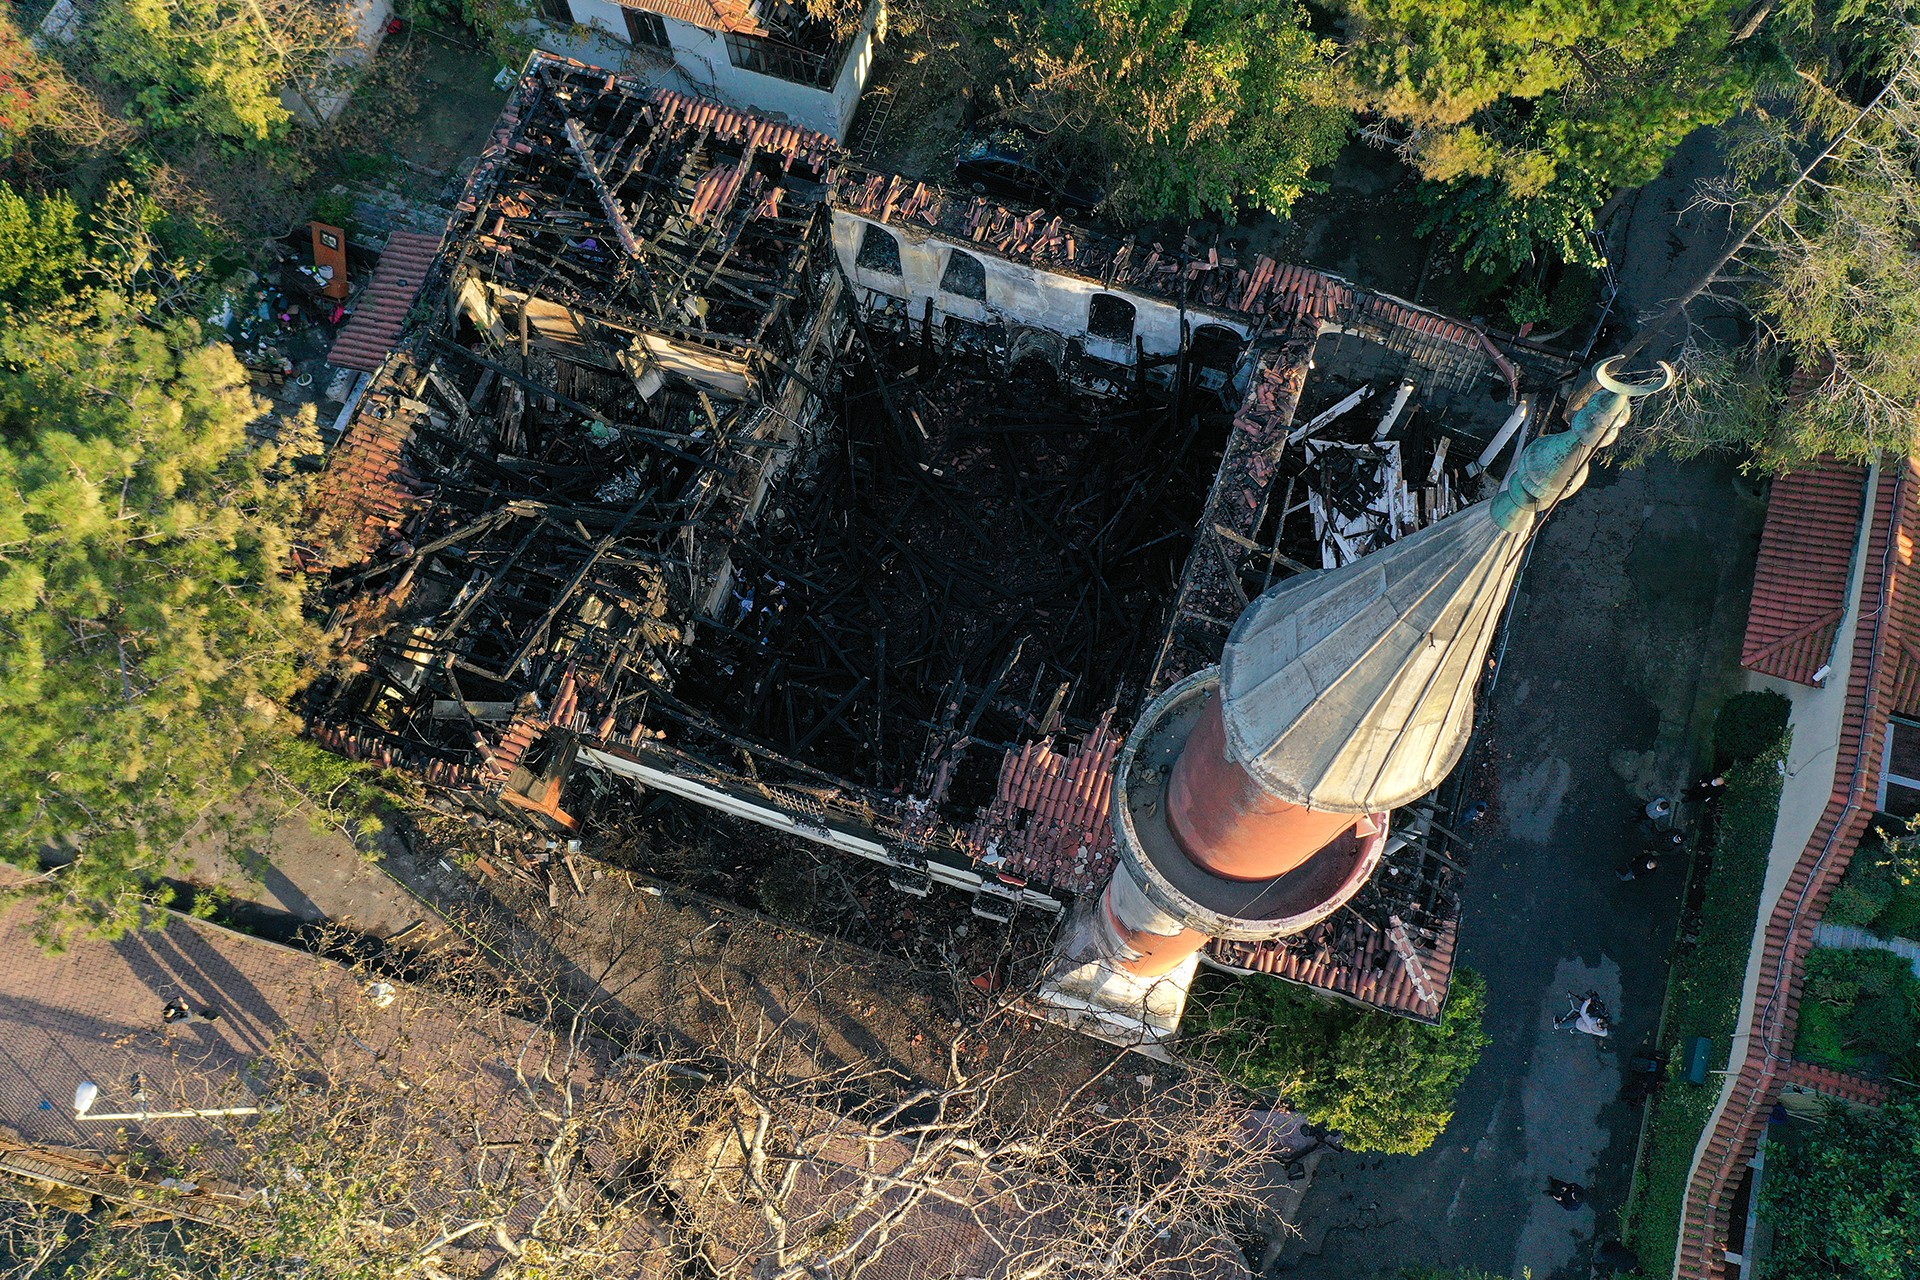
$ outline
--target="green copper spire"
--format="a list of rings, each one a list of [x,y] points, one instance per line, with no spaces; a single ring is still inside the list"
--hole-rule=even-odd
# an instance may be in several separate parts
[[[1509,532],[1524,532],[1542,512],[1578,490],[1585,480],[1591,455],[1612,443],[1631,414],[1631,401],[1668,388],[1676,375],[1671,367],[1662,361],[1659,381],[1633,385],[1613,378],[1610,367],[1618,362],[1617,357],[1596,366],[1586,387],[1569,407],[1569,429],[1559,434],[1537,438],[1527,446],[1505,477],[1504,483],[1492,501],[1493,521]]]

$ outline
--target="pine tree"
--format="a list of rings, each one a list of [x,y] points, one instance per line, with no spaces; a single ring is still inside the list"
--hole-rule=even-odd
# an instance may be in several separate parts
[[[229,348],[207,342],[190,321],[160,329],[141,322],[104,291],[85,303],[88,315],[28,320],[0,333],[0,743],[0,818],[7,859],[35,874],[23,890],[41,898],[48,939],[81,922],[114,932],[135,922],[171,844],[196,818],[230,800],[257,772],[288,718],[279,703],[294,690],[316,641],[300,612],[300,590],[287,574],[287,530],[302,489],[296,465],[318,442],[310,423],[280,423],[264,441],[251,434],[262,412]]]

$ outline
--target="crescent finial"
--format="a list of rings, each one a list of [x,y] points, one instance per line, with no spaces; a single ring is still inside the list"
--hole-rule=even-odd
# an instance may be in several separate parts
[[[1603,362],[1594,369],[1595,380],[1604,388],[1617,394],[1631,398],[1638,398],[1665,390],[1677,380],[1677,374],[1672,365],[1665,361],[1658,361],[1661,372],[1659,381],[1646,383],[1630,383],[1622,381],[1612,375],[1611,370],[1623,357],[1615,356]]]

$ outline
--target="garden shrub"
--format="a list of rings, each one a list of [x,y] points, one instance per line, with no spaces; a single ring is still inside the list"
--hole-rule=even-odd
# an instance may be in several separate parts
[[[1774,1227],[1768,1274],[1775,1277],[1830,1277],[1851,1280],[1915,1280],[1920,1274],[1915,1242],[1920,1235],[1920,1115],[1920,1101],[1907,1096],[1874,1111],[1833,1105],[1824,1123],[1793,1147],[1769,1144],[1759,1209],[1762,1218]]]
[[[1920,843],[1904,833],[1894,834],[1879,826],[1857,848],[1821,919],[1823,923],[1865,927],[1886,938],[1901,937],[1920,940]]]
[[[1765,752],[1779,740],[1787,725],[1791,704],[1784,696],[1771,690],[1753,690],[1734,695],[1721,705],[1715,720],[1714,739],[1717,760],[1722,767],[1754,758]]]
[[[1468,969],[1457,970],[1440,1025],[1433,1026],[1308,995],[1275,979],[1255,976],[1201,988],[1203,1036],[1198,1047],[1232,1077],[1254,1089],[1274,1093],[1328,1128],[1340,1132],[1349,1148],[1412,1155],[1429,1147],[1451,1119],[1454,1094],[1489,1041],[1480,1024],[1485,1002],[1485,981]]]
[[[1911,1051],[1920,1033],[1920,980],[1914,977],[1911,961],[1892,953],[1875,950],[1847,950],[1816,947],[1807,957],[1800,1019],[1794,1049],[1796,1057],[1853,1070],[1872,1065],[1875,1058],[1895,1059]]]

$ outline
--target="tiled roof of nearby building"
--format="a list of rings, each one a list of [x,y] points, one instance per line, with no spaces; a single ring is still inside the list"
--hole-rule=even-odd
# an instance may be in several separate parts
[[[754,12],[750,0],[618,0],[623,6],[651,13],[706,29],[736,34],[767,35],[768,29]]]
[[[1834,786],[1827,807],[1767,917],[1749,1037],[1729,1093],[1692,1174],[1684,1206],[1677,1275],[1684,1280],[1713,1280],[1722,1275],[1730,1213],[1746,1164],[1755,1151],[1779,1087],[1804,1069],[1791,1061],[1805,959],[1821,915],[1872,815],[1888,718],[1912,660],[1906,654],[1920,636],[1920,467],[1911,459],[1884,467],[1872,499],[1870,532],[1860,590],[1861,621],[1854,638],[1845,711],[1834,764]]]
[[[1813,675],[1831,660],[1834,638],[1844,613],[1846,593],[1863,502],[1866,469],[1829,458],[1809,469],[1783,476],[1774,483],[1759,553],[1741,664],[1754,671],[1803,684],[1814,684]]]
[[[1782,1085],[1794,1085],[1838,1100],[1875,1106],[1883,1105],[1891,1098],[1891,1089],[1886,1083],[1849,1073],[1798,1061],[1787,1063],[1780,1076]]]
[[[173,915],[160,928],[136,930],[117,940],[77,939],[62,954],[49,955],[32,939],[32,906],[18,902],[0,916],[0,1021],[0,1121],[25,1141],[72,1149],[113,1151],[117,1127],[172,1150],[199,1149],[217,1161],[223,1129],[204,1119],[101,1123],[75,1119],[73,1102],[78,1084],[91,1080],[101,1089],[100,1113],[131,1111],[129,1083],[137,1077],[154,1099],[193,1099],[196,1106],[235,1105],[226,1092],[238,1087],[239,1071],[295,1022],[312,1020],[333,995],[318,980],[341,971],[308,955]],[[161,1012],[173,1001],[221,1014],[216,1021],[166,1023]]]
[[[354,303],[354,313],[340,331],[327,357],[330,365],[375,373],[392,349],[439,248],[440,236],[397,230],[391,233],[373,276]]]

